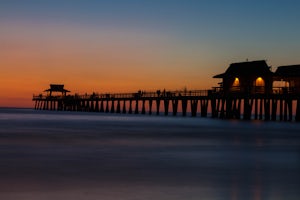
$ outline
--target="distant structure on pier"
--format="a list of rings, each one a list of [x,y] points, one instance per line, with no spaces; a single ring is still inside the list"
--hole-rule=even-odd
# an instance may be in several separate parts
[[[48,93],[48,96],[52,96],[53,91],[54,92],[58,92],[61,93],[62,96],[66,96],[67,93],[71,91],[64,89],[64,85],[62,84],[50,84],[50,88],[43,91]]]
[[[273,81],[282,81],[286,84],[284,85],[286,88],[290,88],[293,92],[298,93],[300,94],[300,65],[291,65],[287,66],[282,66],[278,67],[273,77]]]
[[[180,112],[182,116],[186,116],[189,112],[192,117],[199,115],[203,117],[211,116],[212,118],[231,119],[257,120],[288,121],[295,121],[300,122],[300,65],[279,66],[275,72],[271,72],[271,67],[263,60],[231,63],[226,71],[213,77],[222,79],[218,87],[213,87],[207,90],[185,90],[167,91],[163,90],[151,91],[138,91],[134,93],[108,93],[102,94],[96,93],[80,95],[81,94],[67,95],[70,91],[65,89],[63,84],[50,84],[50,88],[45,90],[46,95],[41,94],[32,96],[35,103],[35,109],[44,110],[73,111],[116,113],[141,114],[149,113],[150,115],[154,113],[158,115],[162,112],[167,116],[171,113],[175,116]]]

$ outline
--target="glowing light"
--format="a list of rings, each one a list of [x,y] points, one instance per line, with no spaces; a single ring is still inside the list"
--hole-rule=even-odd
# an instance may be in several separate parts
[[[264,79],[263,81],[262,77],[258,77],[255,82],[255,85],[258,86],[264,86]]]
[[[234,81],[232,86],[239,86],[239,78],[236,77]]]

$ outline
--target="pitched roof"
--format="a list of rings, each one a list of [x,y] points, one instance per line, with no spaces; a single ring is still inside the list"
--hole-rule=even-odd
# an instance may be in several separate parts
[[[54,92],[71,92],[68,90],[64,89],[64,85],[60,84],[50,84],[50,88],[46,90],[45,91],[45,92],[49,91]]]
[[[225,76],[238,76],[242,75],[243,76],[251,74],[270,74],[274,73],[270,71],[270,67],[267,64],[265,60],[260,60],[258,61],[244,62],[236,63],[232,63],[226,71],[225,73],[217,75],[216,75],[212,78],[222,78]]]
[[[300,77],[300,65],[291,65],[287,66],[282,66],[278,67],[275,73],[276,76],[285,77]]]

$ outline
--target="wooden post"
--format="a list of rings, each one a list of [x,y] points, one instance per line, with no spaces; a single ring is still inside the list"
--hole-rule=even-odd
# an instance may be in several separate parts
[[[296,122],[300,122],[300,97],[298,97],[296,101],[297,101],[296,113],[295,120]]]
[[[226,117],[227,119],[231,119],[232,117],[232,98],[227,98],[226,101]]]
[[[204,99],[202,100],[201,113],[201,117],[207,117],[208,111],[208,104],[209,100],[208,99]]]
[[[285,97],[284,102],[284,121],[287,121],[287,100]]]
[[[92,112],[94,111],[94,101],[91,99],[89,100],[90,104],[89,102],[90,108],[89,106],[89,111]]]
[[[145,99],[143,99],[142,102],[142,114],[146,114],[145,107]]]
[[[126,101],[124,99],[123,104],[123,109],[122,113],[125,114],[126,114]]]
[[[96,106],[95,111],[98,112],[99,112],[99,100],[97,98],[96,103],[95,108]]]
[[[101,99],[100,110],[100,112],[104,112],[104,102],[103,101],[105,100]]]
[[[168,115],[169,107],[169,98],[165,98],[164,101],[164,113],[166,117]]]
[[[149,115],[153,114],[152,113],[152,99],[149,99]]]
[[[50,100],[50,110],[53,110],[53,102],[54,101]]]
[[[251,113],[252,107],[250,101],[251,100],[247,97],[245,97],[244,100],[244,114],[243,119],[246,120],[250,120],[251,118]]]
[[[224,98],[222,98],[221,103],[221,107],[220,118],[223,119],[225,118],[225,105],[226,99]]]
[[[106,100],[106,108],[105,112],[108,113],[109,111],[109,100]]]
[[[178,103],[178,99],[176,98],[172,100],[172,104],[173,116],[176,116],[177,115]]]
[[[217,103],[216,102],[216,98],[212,97],[211,100],[211,106],[212,118],[214,118],[218,117],[217,106],[216,108]],[[202,109],[201,112],[202,114]]]
[[[121,113],[121,111],[120,100],[117,100],[117,108],[116,113]]]
[[[135,114],[138,114],[139,112],[139,103],[138,105],[139,101],[137,98],[135,106]]]
[[[195,117],[197,114],[197,108],[198,100],[196,99],[192,99],[190,100],[191,108],[191,113],[192,117]]]
[[[288,120],[291,121],[292,121],[292,117],[293,119],[292,114],[293,109],[292,106],[293,108],[292,99],[290,98],[288,98],[288,108],[289,116]]]
[[[280,121],[284,120],[283,119],[283,100],[281,96],[280,101]]]
[[[187,101],[186,97],[183,97],[182,102],[182,116],[186,116],[187,108]]]
[[[265,120],[268,121],[270,120],[270,100],[271,99],[267,98],[266,97],[264,106],[265,110]]]
[[[261,96],[260,101],[260,109],[259,116],[259,120],[262,120],[263,118],[263,102],[264,100]]]
[[[156,114],[159,115],[160,109],[160,100],[159,96],[156,100]]]
[[[236,119],[240,119],[241,117],[241,99],[240,98],[236,99],[237,102],[235,108],[235,117]]]
[[[259,119],[258,118],[258,99],[259,98],[255,97],[255,109],[254,107],[255,111],[255,120]]]
[[[130,98],[129,103],[129,112],[127,113],[132,114],[132,100]]]
[[[46,110],[46,101],[43,101],[43,110]]]
[[[272,105],[272,121],[276,121],[277,107],[277,98],[276,100],[274,96],[273,98]]]

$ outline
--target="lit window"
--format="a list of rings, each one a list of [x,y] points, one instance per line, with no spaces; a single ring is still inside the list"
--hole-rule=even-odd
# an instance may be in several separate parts
[[[263,79],[261,78],[263,77],[258,77],[255,82],[255,86],[264,86],[265,84]]]
[[[233,86],[239,86],[240,85],[239,82],[239,78],[236,77],[234,80],[232,87]]]

